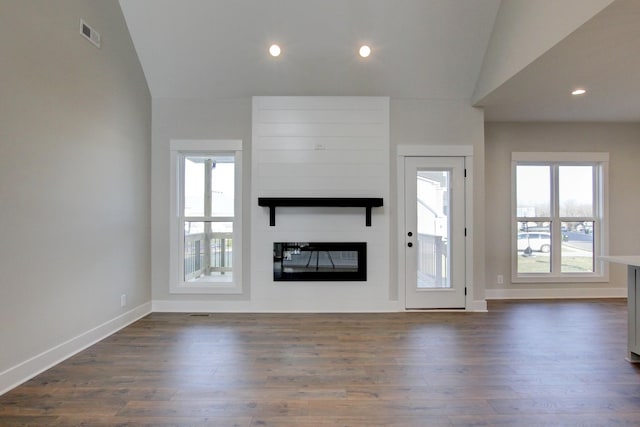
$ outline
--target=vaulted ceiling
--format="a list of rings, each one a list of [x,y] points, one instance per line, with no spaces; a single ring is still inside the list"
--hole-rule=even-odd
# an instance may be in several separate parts
[[[516,121],[521,120],[552,121],[625,121],[640,122],[640,0],[616,0],[508,80],[477,104],[484,107],[486,120]],[[570,91],[577,87],[585,88],[587,93],[579,97],[571,96]]]
[[[119,0],[152,94],[153,98],[233,98],[260,95],[333,95],[388,96],[392,98],[472,100],[501,5],[499,0]],[[484,109],[487,120],[579,120],[640,121],[640,0],[615,0],[614,2],[487,94],[473,102]],[[590,91],[578,101],[568,94],[575,85],[584,86]],[[274,42],[283,47],[281,56],[273,59],[266,50]],[[372,55],[364,60],[356,54],[361,44],[371,45]]]

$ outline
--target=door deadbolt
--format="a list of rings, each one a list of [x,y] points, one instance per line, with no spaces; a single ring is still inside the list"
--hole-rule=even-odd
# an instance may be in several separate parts
[[[408,247],[412,247],[413,245],[412,241],[411,243],[410,241],[407,245]]]

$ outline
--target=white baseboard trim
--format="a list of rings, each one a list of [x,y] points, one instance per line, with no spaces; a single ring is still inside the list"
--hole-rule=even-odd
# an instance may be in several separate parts
[[[50,368],[76,354],[150,313],[152,304],[148,302],[137,307],[121,315],[83,333],[37,355],[0,373],[0,395],[5,393]]]
[[[209,300],[205,301],[189,300],[174,301],[166,300],[152,300],[152,311],[156,312],[199,313],[197,312],[212,313],[361,313],[394,312],[402,311],[405,309],[400,307],[397,301],[375,305],[355,304],[351,304],[347,302],[340,304],[333,302],[331,304],[323,303],[315,303],[312,301],[305,305],[292,308],[289,303],[258,303],[247,301],[217,301]]]
[[[574,288],[570,289],[566,288],[546,288],[544,289],[486,289],[485,296],[487,300],[525,299],[579,299],[602,298],[627,298],[627,288]]]
[[[298,307],[293,311],[291,307],[265,306],[251,305],[247,303],[232,304],[216,301],[182,301],[152,300],[152,312],[181,313],[196,313],[200,312],[223,313],[388,313],[409,311],[396,301],[392,301],[391,304],[378,306],[369,306],[365,307],[353,305],[324,307],[322,306]],[[487,312],[487,304],[486,300],[473,300],[467,308],[463,310],[452,310],[450,311]],[[434,310],[438,312],[442,312],[447,310]],[[415,310],[422,312],[425,310]]]
[[[488,311],[487,307],[487,303],[486,300],[472,300],[470,306],[466,308],[468,309],[465,311],[474,312],[486,312]]]

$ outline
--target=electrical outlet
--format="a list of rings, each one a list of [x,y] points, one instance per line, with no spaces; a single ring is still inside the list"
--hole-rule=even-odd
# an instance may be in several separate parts
[[[503,275],[497,275],[497,284],[504,284],[504,279]]]
[[[127,296],[126,294],[122,294],[120,300],[121,307],[125,307],[127,304]]]

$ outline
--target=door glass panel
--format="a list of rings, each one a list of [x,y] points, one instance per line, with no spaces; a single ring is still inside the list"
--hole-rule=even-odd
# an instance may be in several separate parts
[[[417,172],[417,254],[418,258],[417,273],[417,285],[418,289],[439,288],[451,288],[450,273],[450,249],[449,238],[450,234],[451,178],[451,170],[422,170]]]
[[[584,221],[580,222],[562,222],[561,268],[561,273],[589,273],[594,271],[594,247],[593,232],[594,222],[590,221]]]

